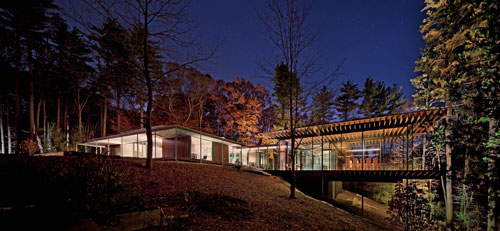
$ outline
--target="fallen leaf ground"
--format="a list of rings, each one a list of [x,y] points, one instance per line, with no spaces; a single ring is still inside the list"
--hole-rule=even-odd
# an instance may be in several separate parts
[[[155,161],[153,170],[149,170],[142,167],[142,161],[130,160],[116,160],[128,167],[137,183],[139,192],[144,195],[145,203],[148,207],[160,207],[165,208],[166,215],[174,218],[169,225],[169,229],[190,230],[382,230],[386,229],[356,215],[346,212],[321,201],[313,199],[299,192],[296,195],[296,199],[289,199],[289,185],[281,179],[274,176],[268,176],[243,169],[239,171],[233,167],[207,164],[167,161]]]

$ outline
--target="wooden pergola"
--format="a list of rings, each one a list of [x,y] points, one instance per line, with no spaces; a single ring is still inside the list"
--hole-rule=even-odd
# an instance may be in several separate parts
[[[347,170],[331,166],[323,167],[324,161],[324,151],[329,150],[336,150],[336,155],[334,159],[344,159],[349,158],[352,163],[353,152],[359,153],[356,168],[361,166],[361,170],[365,170],[366,161],[365,154],[374,150],[366,149],[367,146],[380,145],[377,163],[382,163],[382,157],[383,151],[382,144],[398,140],[402,140],[404,152],[402,160],[402,169],[397,170],[409,170],[410,142],[413,146],[413,139],[424,135],[437,123],[446,115],[447,108],[436,109],[419,111],[369,118],[358,119],[326,124],[313,125],[297,128],[295,136],[297,143],[303,146],[307,145],[311,148],[307,151],[311,154],[312,168],[308,170]],[[283,142],[290,143],[290,130],[280,130],[261,134],[269,143],[275,143],[278,147],[282,146]],[[320,169],[314,168],[314,152],[321,152],[321,165]],[[359,150],[350,150],[350,153],[346,153],[346,150],[354,146],[359,147]],[[288,153],[281,158],[285,157],[285,163],[289,163]],[[321,145],[321,151],[313,149],[315,145],[317,146]],[[302,170],[302,155],[300,161]],[[361,165],[359,162],[361,158]]]
[[[447,108],[436,109],[411,112],[393,115],[389,115],[371,118],[366,118],[340,122],[326,124],[314,125],[298,128],[297,127],[295,137],[298,138],[324,136],[334,140],[336,136],[338,140],[340,134],[344,134],[361,132],[378,131],[374,133],[384,136],[395,136],[403,134],[409,129],[414,136],[421,136],[426,133],[427,129],[435,123],[443,118],[446,113]],[[280,130],[268,132],[262,134],[263,138],[272,141],[274,141],[290,139],[290,130]]]

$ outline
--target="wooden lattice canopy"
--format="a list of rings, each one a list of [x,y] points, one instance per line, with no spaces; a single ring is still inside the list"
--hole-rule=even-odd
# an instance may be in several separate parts
[[[445,116],[447,108],[441,108],[439,109],[426,110],[369,118],[359,119],[348,121],[302,127],[296,129],[296,138],[303,139],[303,143],[320,142],[323,138],[324,141],[337,142],[343,141],[348,142],[355,142],[363,138],[366,142],[374,141],[382,139],[390,139],[401,136],[408,135],[415,137],[421,136],[427,132],[429,128],[439,121]],[[277,131],[267,132],[262,134],[264,139],[271,141],[284,140],[290,139],[290,130],[279,130]]]

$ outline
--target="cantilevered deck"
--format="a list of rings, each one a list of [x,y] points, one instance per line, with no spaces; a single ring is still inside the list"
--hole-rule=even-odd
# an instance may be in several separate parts
[[[446,173],[444,171],[430,170],[328,170],[318,171],[312,170],[314,171],[296,171],[296,175],[298,178],[307,179],[307,178],[316,179],[320,178],[326,181],[351,181],[374,182],[396,182],[401,181],[404,179],[438,179]],[[267,170],[267,172],[273,175],[282,177],[286,179],[290,178],[292,173],[291,171],[281,170]]]

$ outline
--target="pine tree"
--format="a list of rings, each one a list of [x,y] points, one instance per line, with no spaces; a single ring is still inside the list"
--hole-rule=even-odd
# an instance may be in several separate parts
[[[311,123],[315,124],[319,124],[331,122],[333,119],[334,114],[333,107],[334,93],[328,90],[327,86],[323,86],[320,91],[315,94],[312,99],[311,112]]]
[[[361,97],[361,93],[356,84],[354,84],[349,81],[342,83],[342,87],[340,89],[340,95],[334,99],[334,107],[337,112],[337,116],[341,119],[345,121],[349,120],[353,117],[353,113],[358,107],[357,100]]]
[[[389,104],[389,99],[390,89],[386,88],[382,81],[374,81],[371,77],[367,77],[365,81],[363,90],[361,92],[363,99],[359,107],[359,111],[361,115],[367,118],[370,117],[383,115],[386,111]]]
[[[273,89],[274,91],[272,95],[275,102],[274,109],[277,113],[279,117],[276,121],[275,125],[275,129],[287,129],[287,126],[289,126],[290,110],[290,93],[292,97],[292,108],[298,110],[296,120],[298,126],[304,125],[306,122],[306,117],[305,108],[306,102],[303,93],[303,89],[300,83],[300,81],[296,74],[291,74],[287,65],[285,64],[281,64],[276,67],[273,79],[274,87]],[[292,79],[290,81],[290,74]]]
[[[402,91],[402,87],[398,87],[394,84],[392,88],[386,88],[388,89],[386,90],[390,92],[388,96],[388,102],[385,109],[387,112],[387,114],[394,114],[401,113],[403,110],[403,105],[405,104],[406,100],[403,95]]]
[[[425,48],[415,70],[421,72],[412,82],[417,89],[415,97],[420,106],[425,108],[443,104],[449,109],[444,121],[445,131],[446,179],[445,186],[446,224],[451,227],[453,219],[453,186],[457,181],[462,182],[464,186],[474,178],[478,179],[471,185],[471,189],[485,190],[477,186],[477,181],[488,182],[488,203],[487,230],[495,230],[495,212],[498,184],[495,172],[498,168],[496,161],[498,157],[498,145],[488,145],[494,143],[498,129],[498,102],[499,96],[498,67],[499,39],[498,35],[499,21],[499,11],[498,1],[433,1],[427,0],[424,11],[428,14],[421,27],[421,31],[426,44]],[[465,160],[465,165],[452,166],[452,163],[461,163],[460,159]],[[488,168],[481,167],[484,163],[481,159],[488,160]],[[484,155],[483,150],[487,150],[488,155]],[[458,180],[452,181],[452,176]],[[469,172],[472,168],[476,172]]]

